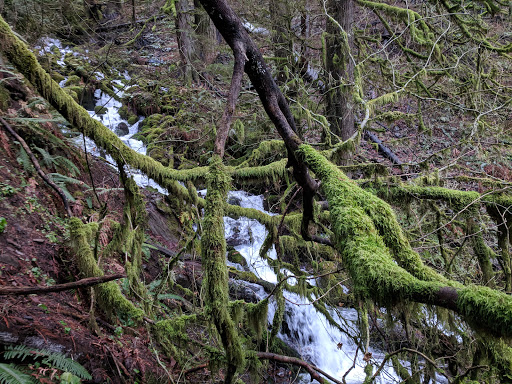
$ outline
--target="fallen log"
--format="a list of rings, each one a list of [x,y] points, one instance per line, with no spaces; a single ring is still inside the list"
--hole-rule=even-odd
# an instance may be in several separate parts
[[[0,296],[5,296],[7,295],[14,296],[36,294],[44,294],[53,292],[57,292],[79,288],[83,288],[126,277],[126,274],[116,274],[112,275],[109,275],[98,277],[85,278],[77,281],[52,286],[42,287],[37,286],[35,287],[0,287]]]

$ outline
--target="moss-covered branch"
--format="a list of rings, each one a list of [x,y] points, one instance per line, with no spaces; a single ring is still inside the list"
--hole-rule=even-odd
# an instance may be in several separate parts
[[[454,310],[471,323],[480,326],[504,336],[512,336],[512,297],[487,287],[471,286],[464,286],[456,282],[447,280],[422,264],[417,254],[411,249],[408,243],[401,243],[400,236],[396,232],[399,227],[390,207],[375,196],[371,198],[331,163],[310,146],[302,145],[297,153],[322,181],[322,186],[330,205],[333,228],[336,238],[336,246],[353,281],[355,292],[364,298],[372,298],[383,303],[399,300],[408,300],[445,307]],[[402,252],[402,266],[410,268],[410,272],[396,264],[392,253]],[[400,243],[406,248],[401,251],[393,248]],[[375,216],[371,211],[380,213]]]
[[[226,264],[226,246],[223,220],[225,203],[230,184],[230,178],[226,173],[221,159],[218,155],[214,155],[211,160],[207,182],[208,188],[203,226],[205,230],[201,239],[201,253],[204,272],[203,291],[205,303],[205,311],[212,321],[218,332],[225,350],[228,364],[225,382],[232,383],[236,372],[244,367],[244,355],[235,325],[228,311],[229,298],[228,293],[228,274]]]
[[[90,243],[92,242],[98,229],[98,223],[96,222],[85,224],[79,219],[74,217],[70,219],[69,226],[72,249],[75,251],[77,264],[80,271],[85,277],[99,277],[104,275],[103,271],[97,266],[97,261],[94,257],[93,251]],[[137,308],[128,300],[123,296],[118,285],[114,282],[108,282],[94,288],[98,302],[103,310],[109,315],[122,318],[126,320],[130,319],[136,322],[141,322],[144,315],[143,310]]]

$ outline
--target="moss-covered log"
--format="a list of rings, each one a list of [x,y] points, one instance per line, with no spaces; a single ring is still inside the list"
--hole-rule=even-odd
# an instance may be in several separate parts
[[[423,265],[408,243],[401,243],[406,249],[401,251],[406,255],[404,267],[398,266],[393,257],[396,252],[393,248],[397,237],[401,236],[395,232],[400,228],[389,206],[375,197],[367,200],[368,196],[329,161],[310,146],[302,145],[297,153],[322,182],[322,186],[330,205],[333,228],[336,238],[336,246],[342,257],[344,265],[351,275],[355,290],[361,297],[374,299],[382,303],[388,303],[399,300],[408,300],[445,307],[453,310],[461,315],[470,323],[491,330],[501,336],[512,336],[512,297],[487,287],[473,286],[464,286],[456,282],[448,280]],[[380,211],[379,216],[372,216],[369,211],[371,207]],[[413,266],[409,271],[403,268]]]
[[[236,330],[235,325],[228,311],[229,298],[228,285],[228,275],[226,263],[226,247],[223,218],[227,195],[230,184],[230,178],[226,173],[221,159],[218,155],[214,155],[211,160],[207,182],[208,188],[203,226],[205,230],[201,239],[201,254],[204,273],[203,288],[203,295],[205,302],[205,311],[212,321],[218,332],[225,350],[228,364],[225,381],[227,383],[232,383],[237,370],[243,369],[244,363],[244,355],[239,337]]]

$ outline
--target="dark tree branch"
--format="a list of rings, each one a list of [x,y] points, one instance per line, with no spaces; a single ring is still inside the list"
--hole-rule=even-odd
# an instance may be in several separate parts
[[[113,275],[109,275],[98,277],[85,278],[74,282],[45,287],[4,287],[0,288],[0,296],[10,295],[14,296],[36,294],[44,294],[54,292],[59,292],[73,289],[89,287],[95,285],[126,277],[124,274],[117,274]]]
[[[15,137],[26,152],[30,158],[36,170],[42,179],[53,189],[58,193],[62,200],[67,214],[70,218],[73,216],[71,212],[67,198],[61,188],[56,185],[52,180],[48,178],[41,168],[39,163],[27,144],[22,137],[17,134],[14,130],[4,119],[0,117],[0,121],[10,134]]]
[[[302,143],[297,133],[294,118],[284,96],[275,82],[258,48],[254,43],[243,26],[240,20],[225,0],[200,0],[203,6],[215,25],[235,54],[235,58],[242,47],[246,58],[244,69],[257,92],[268,115],[283,139],[288,151],[289,162],[293,169],[294,177],[303,189],[303,201],[304,211],[302,228],[305,229],[313,218],[313,199],[319,184],[313,179],[304,163],[295,158],[295,152]],[[304,236],[308,236],[307,231],[302,230]]]
[[[261,360],[270,360],[277,361],[283,363],[295,365],[305,369],[310,375],[312,380],[316,380],[322,384],[329,384],[322,375],[331,381],[337,384],[343,384],[341,382],[319,368],[303,360],[297,358],[266,352],[256,352],[256,356]],[[189,369],[184,372],[184,376],[198,371],[202,369],[208,369],[209,365],[208,362]]]
[[[378,145],[378,152],[384,157],[390,160],[393,164],[398,165],[402,165],[402,162],[395,153],[394,153],[386,146],[383,143],[376,135],[368,131],[364,131],[364,139]]]
[[[259,359],[264,360],[272,360],[280,362],[285,363],[296,365],[301,367],[305,369],[310,375],[312,380],[316,380],[320,383],[325,384],[329,383],[320,375],[324,376],[328,379],[337,384],[343,384],[341,382],[319,368],[300,359],[292,357],[280,355],[272,353],[266,352],[257,352],[256,354]]]

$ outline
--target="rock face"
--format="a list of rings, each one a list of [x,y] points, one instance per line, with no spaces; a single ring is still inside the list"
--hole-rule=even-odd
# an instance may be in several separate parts
[[[115,134],[119,136],[124,136],[128,134],[129,134],[129,128],[127,124],[123,122],[122,122],[120,123],[119,123],[115,130]]]

